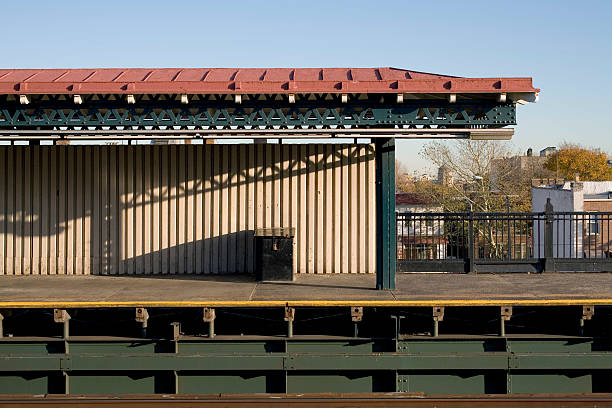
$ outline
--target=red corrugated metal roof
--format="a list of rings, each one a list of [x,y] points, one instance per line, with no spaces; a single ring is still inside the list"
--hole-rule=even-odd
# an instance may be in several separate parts
[[[255,93],[427,93],[506,93],[539,92],[532,85],[532,78],[461,78],[386,67],[382,68],[239,68],[139,69],[0,69],[0,94],[73,94],[136,93],[189,93],[193,94],[214,93],[234,93],[238,94]]]

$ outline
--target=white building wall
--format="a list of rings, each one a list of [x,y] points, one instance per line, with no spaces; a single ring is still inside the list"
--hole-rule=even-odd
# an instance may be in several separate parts
[[[532,187],[532,212],[544,212],[546,207],[547,200],[550,199],[554,212],[568,212],[583,211],[583,198],[584,192],[581,187],[572,183],[567,183],[568,189],[562,189],[551,187]],[[562,215],[557,217],[558,222],[553,223],[553,256],[557,258],[583,258],[583,247],[582,238],[583,224],[582,220],[566,215]],[[544,257],[544,232],[545,224],[544,220],[534,219],[534,258],[540,258]]]
[[[582,185],[582,193],[585,195],[591,195],[605,193],[612,191],[612,181],[587,181],[579,183]],[[573,182],[566,182],[563,187],[565,189],[571,189]]]

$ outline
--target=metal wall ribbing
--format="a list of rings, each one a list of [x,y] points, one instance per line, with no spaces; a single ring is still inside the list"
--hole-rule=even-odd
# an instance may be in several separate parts
[[[373,145],[295,145],[257,144],[253,145],[178,145],[0,146],[0,274],[7,275],[232,273],[253,272],[253,231],[261,227],[296,227],[294,267],[298,273],[375,273],[375,166]]]

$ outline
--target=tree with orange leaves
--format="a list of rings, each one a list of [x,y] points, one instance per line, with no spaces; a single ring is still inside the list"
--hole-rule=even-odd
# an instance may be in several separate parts
[[[612,181],[612,169],[608,164],[608,158],[606,154],[599,151],[571,144],[563,144],[558,151],[550,156],[545,163],[545,168],[558,173],[558,176],[567,179],[573,179],[577,176],[584,181]]]

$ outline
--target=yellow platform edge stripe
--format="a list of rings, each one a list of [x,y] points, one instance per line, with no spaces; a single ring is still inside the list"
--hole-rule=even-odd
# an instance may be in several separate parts
[[[0,301],[0,309],[23,308],[104,308],[127,307],[147,307],[151,308],[160,307],[164,308],[183,307],[281,307],[289,306],[294,307],[408,307],[431,306],[570,306],[593,305],[612,305],[612,299],[603,298],[587,299],[572,298],[570,299],[448,299],[424,300],[334,300],[294,300],[252,301]]]

